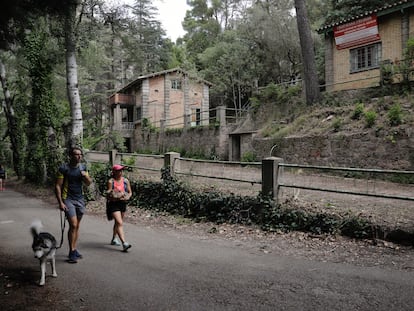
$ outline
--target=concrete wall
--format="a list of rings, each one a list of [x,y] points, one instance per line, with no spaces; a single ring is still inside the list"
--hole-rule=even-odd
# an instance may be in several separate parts
[[[161,132],[137,131],[135,141],[138,142],[138,150],[145,151],[150,151],[158,153],[164,153],[172,150],[182,152],[186,152],[190,154],[197,154],[214,157],[215,156],[221,159],[228,159],[229,150],[228,141],[229,134],[232,128],[227,126],[222,127],[208,126],[204,127],[195,127],[182,130],[177,130]]]
[[[271,156],[283,158],[286,163],[331,166],[335,166],[405,170],[414,170],[414,130],[407,127],[396,132],[389,136],[378,137],[373,133],[368,132],[351,135],[321,136],[309,137],[292,137],[279,140],[275,139],[258,138],[253,136],[249,138],[245,137],[240,151],[244,153],[250,151],[256,155],[258,161]],[[194,154],[204,154],[204,156],[216,156],[221,160],[229,160],[231,139],[230,138],[231,128],[227,127],[219,128],[211,128],[205,127],[179,132],[170,132],[164,135],[157,133],[141,133],[142,137],[139,149],[161,153],[172,150]],[[271,153],[273,145],[276,146]]]
[[[336,166],[404,170],[414,170],[414,131],[407,128],[406,131],[397,132],[393,137],[377,137],[371,134],[363,133],[353,135],[349,135],[307,137],[293,137],[280,140],[270,139],[254,139],[253,146],[257,153],[266,157],[270,156],[270,151],[275,144],[276,146],[272,152],[272,156],[283,158],[285,163],[330,166]]]

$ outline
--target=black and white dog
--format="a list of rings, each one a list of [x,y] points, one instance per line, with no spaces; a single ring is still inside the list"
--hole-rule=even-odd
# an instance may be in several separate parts
[[[32,247],[34,254],[35,258],[38,258],[40,262],[41,274],[39,285],[44,287],[45,283],[46,265],[47,261],[51,261],[52,275],[53,277],[57,277],[56,269],[55,264],[55,255],[57,247],[57,242],[53,235],[49,233],[40,231],[43,226],[40,220],[35,220],[31,225],[30,229],[33,237],[33,242]]]

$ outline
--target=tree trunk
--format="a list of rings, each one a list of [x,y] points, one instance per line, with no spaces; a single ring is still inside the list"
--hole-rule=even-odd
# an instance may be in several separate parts
[[[76,38],[77,40],[76,31],[76,25],[77,9],[79,4],[79,0],[68,2],[68,5],[65,18],[65,36],[66,60],[67,93],[71,111],[72,120],[72,124],[69,142],[69,146],[82,146],[83,140],[83,122],[80,97],[78,85],[78,78],[76,54]]]
[[[11,146],[13,153],[13,167],[19,179],[22,175],[22,169],[21,171],[22,163],[21,152],[19,152],[20,149],[18,135],[22,135],[18,129],[17,120],[14,112],[13,105],[13,99],[12,99],[7,85],[6,70],[3,62],[0,59],[0,79],[4,94],[4,100],[3,107],[5,112],[6,118],[8,125],[8,134],[10,138]]]
[[[315,59],[314,44],[312,37],[305,4],[305,0],[295,0],[296,15],[300,41],[302,55],[303,71],[305,88],[306,102],[309,106],[316,102],[320,99],[320,94],[318,78],[316,67]]]

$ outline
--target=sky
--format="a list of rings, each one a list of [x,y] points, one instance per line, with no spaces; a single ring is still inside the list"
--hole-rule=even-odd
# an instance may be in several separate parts
[[[162,24],[163,29],[165,30],[167,35],[171,40],[171,41],[175,42],[178,37],[182,37],[185,33],[181,25],[181,23],[184,19],[186,12],[190,7],[186,5],[186,0],[153,0],[153,5],[158,8],[158,19]],[[118,2],[130,4],[133,4],[134,0],[114,0],[111,2]]]
[[[182,37],[185,33],[181,25],[181,23],[184,19],[186,11],[190,8],[186,4],[186,0],[157,0],[153,3],[158,9],[159,14],[159,18],[162,24],[163,28],[166,32],[168,36],[174,43],[178,37]]]

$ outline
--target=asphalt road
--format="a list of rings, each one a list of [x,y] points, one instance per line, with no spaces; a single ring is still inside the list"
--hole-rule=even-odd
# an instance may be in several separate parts
[[[129,241],[133,246],[128,253],[121,252],[119,247],[109,245],[112,224],[99,216],[86,215],[82,222],[79,249],[85,257],[76,264],[67,264],[67,240],[57,254],[57,279],[51,278],[49,266],[46,282],[58,287],[64,299],[65,310],[273,310],[407,310],[414,311],[414,272],[361,267],[345,264],[326,263],[322,261],[299,260],[275,253],[266,253],[233,242],[204,239],[179,232],[167,233],[126,223],[126,232]],[[36,199],[11,191],[0,192],[0,247],[16,258],[22,258],[22,265],[32,264],[39,272],[38,261],[33,258],[29,228],[33,218],[41,219],[47,231],[53,234],[60,241],[60,213],[55,207]]]

